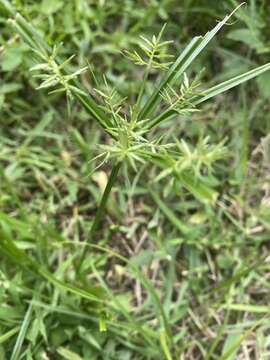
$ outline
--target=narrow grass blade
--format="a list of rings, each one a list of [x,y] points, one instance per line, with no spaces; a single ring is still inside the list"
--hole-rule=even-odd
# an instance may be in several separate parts
[[[244,333],[222,356],[217,359],[220,360],[226,360],[230,358],[232,354],[236,353],[235,352],[240,346],[245,339],[250,336],[255,329],[265,320],[265,317],[263,317],[263,318],[256,322],[251,328],[244,332]]]
[[[70,360],[82,360],[82,358],[78,355],[72,351],[63,347],[60,347],[57,351],[59,355],[61,355],[63,359]]]
[[[239,346],[234,346],[237,344],[238,344],[242,336],[242,331],[238,329],[237,330],[227,333],[224,334],[225,339],[223,338],[222,346],[222,350],[221,354],[224,355],[228,352],[229,355],[228,356],[227,360],[236,360],[237,358],[237,353],[239,349]],[[233,352],[232,350],[233,348]]]
[[[25,29],[18,25],[18,23],[13,19],[9,19],[9,22],[13,27],[15,31],[31,48],[35,48],[36,44],[35,43],[31,37],[25,30]]]
[[[205,91],[203,96],[197,100],[193,101],[195,105],[199,104],[211,98],[229,90],[239,85],[260,75],[269,70],[270,70],[270,63],[261,66],[244,73],[226,81],[219,84]]]
[[[239,75],[233,78],[214,86],[203,92],[203,96],[199,96],[192,99],[191,98],[191,102],[195,105],[201,104],[201,103],[214,97],[235,87],[256,77],[264,73],[265,72],[270,70],[270,62],[261,66]],[[162,113],[157,116],[147,124],[147,128],[150,129],[154,127],[164,121],[178,114],[172,109],[168,109]]]
[[[240,4],[232,13],[228,15],[220,22],[209,32],[202,37],[195,37],[180,55],[175,62],[171,67],[163,79],[147,101],[143,107],[139,114],[139,120],[146,119],[150,116],[157,106],[161,99],[160,95],[162,91],[166,88],[168,84],[172,85],[187,69],[204,49],[213,38],[226,23],[230,18],[243,4]]]
[[[2,344],[8,340],[16,334],[20,329],[20,327],[18,326],[10,330],[4,334],[0,336],[0,344]]]
[[[97,104],[89,94],[87,96],[79,93],[77,92],[73,92],[73,94],[81,104],[90,116],[92,116],[108,133],[108,128],[112,127],[111,121],[106,117]],[[109,135],[111,135],[112,136],[110,132]]]
[[[223,336],[225,332],[226,325],[227,325],[230,314],[230,311],[228,310],[225,315],[224,318],[223,323],[219,328],[218,332],[215,338],[206,355],[205,356],[205,360],[209,360],[212,359],[212,356],[222,340]]]
[[[162,330],[160,333],[160,340],[161,346],[165,356],[166,360],[173,360],[172,356],[169,349],[166,337],[166,332]]]
[[[160,99],[160,94],[165,87],[172,82],[173,78],[176,77],[177,72],[179,75],[179,68],[181,69],[189,56],[195,49],[201,41],[203,37],[196,37],[192,39],[192,40],[180,55],[162,80],[158,86],[154,91],[141,110],[138,116],[139,120],[145,119],[150,116]]]
[[[90,301],[100,302],[101,300],[102,299],[95,294],[87,290],[87,291],[71,284],[69,284],[58,279],[49,272],[42,268],[38,268],[38,272],[43,278],[47,279],[50,283],[59,288],[63,290],[74,294],[82,298],[84,298]],[[95,292],[95,290],[92,291]]]
[[[148,123],[147,123],[146,127],[148,130],[151,129],[157,125],[165,120],[167,120],[173,116],[177,115],[177,111],[176,113],[173,109],[169,109],[165,111],[157,116],[152,120]]]
[[[0,3],[9,14],[9,15],[13,15],[15,14],[15,10],[11,3],[9,2],[11,1],[5,0],[0,0]]]
[[[28,329],[31,321],[32,311],[33,306],[32,303],[30,303],[22,324],[21,327],[20,331],[17,338],[10,360],[17,360],[20,358],[20,354],[23,343]]]
[[[16,13],[15,20],[11,20],[12,23],[16,23],[18,27],[22,29],[24,33],[28,35],[27,39],[31,38],[31,44],[34,44],[34,48],[41,50],[51,51],[51,47],[46,43],[42,37],[31,24],[30,22],[26,20],[23,16],[18,13]]]
[[[235,274],[231,277],[222,281],[216,286],[210,290],[208,294],[211,295],[214,293],[220,293],[221,290],[229,288],[233,283],[235,283],[247,275],[252,271],[256,269],[263,264],[268,256],[268,252],[267,254],[263,256],[258,260],[249,266],[244,266]]]
[[[229,305],[224,305],[224,308],[229,309],[235,311],[245,312],[252,313],[265,313],[269,314],[270,312],[270,306],[258,305],[240,304],[227,304]]]

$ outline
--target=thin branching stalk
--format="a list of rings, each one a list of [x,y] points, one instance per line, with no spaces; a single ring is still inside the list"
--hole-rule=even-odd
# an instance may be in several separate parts
[[[118,163],[115,163],[112,169],[105,189],[103,193],[101,201],[97,211],[92,225],[90,231],[88,239],[87,238],[87,243],[91,242],[96,231],[104,215],[106,208],[107,202],[109,198],[112,188],[116,180],[121,166],[121,162],[116,162]],[[85,247],[79,260],[79,261],[77,269],[77,273],[80,273],[81,269],[81,267],[85,259],[87,251],[87,248]]]

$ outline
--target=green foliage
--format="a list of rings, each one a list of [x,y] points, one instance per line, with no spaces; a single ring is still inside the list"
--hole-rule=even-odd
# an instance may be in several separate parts
[[[173,55],[167,54],[166,49],[168,44],[172,43],[172,41],[165,41],[161,42],[162,36],[165,29],[165,24],[157,36],[153,35],[151,41],[141,35],[140,37],[142,41],[139,46],[146,59],[145,59],[135,51],[133,53],[127,50],[125,52],[128,58],[133,61],[136,65],[140,65],[145,66],[150,70],[152,68],[156,69],[167,70],[169,66],[173,62],[164,62],[174,56]]]
[[[144,0],[96,1],[0,1],[0,67],[1,71],[0,106],[1,115],[0,138],[0,359],[180,359],[231,359],[255,354],[266,359],[268,348],[268,294],[269,184],[269,101],[268,97],[269,57],[268,28],[269,6],[263,0],[253,0],[242,6],[235,0],[225,2],[188,0],[149,0],[146,8]],[[246,82],[262,74],[256,81]]]

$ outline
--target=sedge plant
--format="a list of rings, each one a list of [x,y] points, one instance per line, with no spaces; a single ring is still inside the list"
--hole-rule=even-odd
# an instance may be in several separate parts
[[[199,106],[206,101],[270,70],[270,62],[211,87],[204,89],[201,82],[201,72],[191,80],[187,74],[194,62],[210,42],[235,13],[239,7],[221,21],[210,31],[204,35],[193,38],[176,59],[167,52],[170,42],[161,40],[166,26],[163,26],[159,34],[149,39],[142,36],[139,43],[139,48],[134,51],[127,51],[123,54],[137,65],[144,68],[141,85],[135,101],[121,96],[116,89],[112,88],[106,78],[91,93],[83,88],[79,80],[80,75],[90,70],[88,65],[73,72],[70,65],[73,56],[66,60],[61,59],[61,45],[49,46],[34,27],[23,17],[17,13],[10,21],[16,31],[32,50],[32,58],[35,64],[30,70],[40,82],[38,89],[50,89],[51,93],[65,93],[70,108],[73,100],[78,101],[92,119],[98,123],[110,139],[107,143],[99,145],[100,153],[97,157],[101,164],[110,162],[111,169],[105,189],[95,215],[87,241],[91,245],[93,239],[105,214],[107,203],[113,187],[117,180],[121,168],[128,167],[138,173],[140,165],[152,163],[161,169],[157,180],[167,177],[173,178],[202,202],[214,203],[217,197],[216,191],[212,189],[206,181],[207,175],[212,173],[215,161],[223,158],[226,152],[225,143],[211,144],[208,137],[201,139],[195,148],[183,139],[176,139],[171,143],[165,143],[162,137],[156,135],[154,129],[168,121],[178,121],[183,116],[191,116],[194,112],[199,111]],[[87,254],[88,245],[84,247],[77,262],[76,270],[82,279],[84,269],[83,265]],[[57,286],[63,286],[47,273],[41,275]],[[151,82],[153,69],[157,74],[155,81]],[[169,337],[169,330],[165,325],[166,335]],[[77,291],[77,289],[69,287],[68,291]],[[36,263],[32,263],[33,267],[37,267]],[[149,82],[152,86],[149,92]],[[86,297],[86,294],[79,294]]]
[[[142,36],[139,45],[139,49],[132,52],[126,51],[124,55],[136,64],[145,68],[141,86],[136,101],[132,102],[120,96],[116,89],[110,87],[105,77],[103,84],[91,94],[82,87],[78,80],[79,75],[89,70],[89,65],[74,72],[69,71],[69,65],[73,57],[63,61],[59,55],[61,44],[52,48],[48,45],[36,30],[20,14],[16,14],[14,19],[10,19],[10,23],[21,37],[32,49],[33,58],[36,63],[30,70],[40,81],[39,89],[52,89],[51,93],[62,92],[66,94],[68,105],[74,98],[83,106],[92,119],[96,121],[111,138],[110,143],[100,145],[101,152],[98,156],[102,164],[110,159],[112,168],[89,234],[88,241],[90,243],[104,215],[108,199],[120,169],[124,164],[131,167],[137,172],[139,164],[152,163],[161,168],[160,178],[167,176],[173,177],[201,201],[214,202],[217,195],[215,191],[208,186],[204,180],[204,174],[212,171],[212,166],[215,161],[224,157],[226,150],[222,143],[213,145],[209,143],[208,137],[203,139],[194,150],[184,139],[175,139],[174,143],[164,144],[161,138],[155,136],[151,130],[170,119],[178,121],[179,115],[187,115],[199,110],[198,106],[202,103],[269,70],[270,63],[260,66],[207,89],[201,89],[200,73],[192,80],[188,79],[187,72],[192,64],[215,36],[228,21],[241,5],[203,36],[195,36],[176,59],[172,61],[173,55],[166,53],[170,41],[161,41],[165,26],[163,26],[159,34],[149,39]],[[149,96],[146,85],[152,69],[157,69],[160,74],[152,87],[152,92]],[[78,264],[80,270],[86,255],[85,249]]]

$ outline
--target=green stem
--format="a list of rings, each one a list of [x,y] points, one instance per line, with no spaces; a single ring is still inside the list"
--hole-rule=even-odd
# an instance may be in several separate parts
[[[121,164],[120,162],[116,163],[115,163],[111,171],[105,190],[104,190],[100,204],[95,216],[94,221],[90,230],[89,236],[87,240],[88,243],[90,243],[103,217],[104,213],[106,209],[106,205],[113,186],[117,177]],[[87,250],[86,247],[85,247],[81,256],[80,259],[77,270],[78,274],[80,272],[81,266],[85,258]]]

